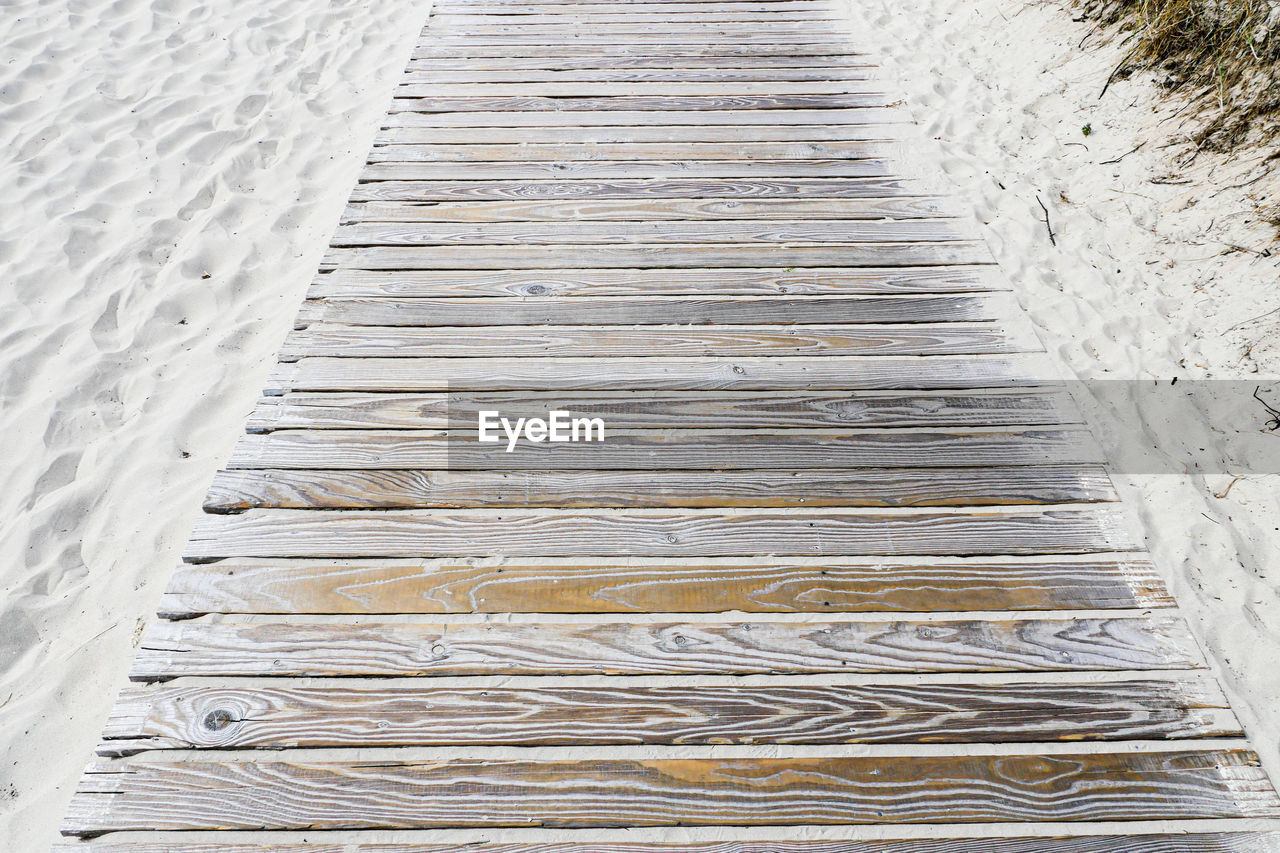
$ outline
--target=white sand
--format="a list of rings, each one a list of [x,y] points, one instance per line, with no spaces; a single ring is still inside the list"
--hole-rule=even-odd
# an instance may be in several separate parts
[[[0,170],[0,266],[7,307],[0,316],[0,416],[5,486],[0,502],[0,848],[16,852],[46,849],[132,656],[137,627],[148,618],[189,532],[212,474],[231,449],[328,240],[429,6],[404,0],[372,4],[361,0],[176,0],[24,0],[6,5],[0,27],[0,143],[7,156]]]
[[[134,0],[59,4],[29,0],[6,7],[0,89],[0,140],[12,160],[1,167],[0,264],[9,294],[0,347],[7,488],[0,495],[0,835],[9,850],[38,850],[54,839],[58,820],[131,659],[137,630],[151,612],[192,524],[208,481],[234,442],[327,241],[427,7],[396,0],[371,13],[357,0],[267,0],[213,4]],[[1200,157],[1187,185],[1153,185],[1148,178],[1171,173],[1147,83],[1120,83],[1100,103],[1095,96],[1117,57],[1114,48],[1080,54],[1074,47],[1086,31],[1064,11],[999,0],[856,0],[857,38],[882,43],[887,73],[897,77],[940,168],[975,205],[993,247],[1050,347],[1081,375],[1144,376],[1280,374],[1279,313],[1249,322],[1280,304],[1275,258],[1219,254],[1224,243],[1260,245],[1239,200],[1261,185],[1215,193],[1213,187],[1249,179],[1240,159]],[[1153,533],[1151,544],[1276,773],[1280,683],[1280,607],[1266,558],[1280,543],[1275,477],[1250,476],[1234,484],[1226,500],[1212,497],[1231,477],[1134,479],[1131,498]],[[1035,195],[1047,204],[1059,246],[1050,246]],[[1116,165],[1099,165],[1143,140],[1151,141]]]

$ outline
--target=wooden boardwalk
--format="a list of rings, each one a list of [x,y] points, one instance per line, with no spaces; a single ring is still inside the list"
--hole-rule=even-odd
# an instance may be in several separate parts
[[[327,255],[244,438],[210,490],[203,515],[139,654],[65,820],[66,850],[266,853],[1254,853],[1280,850],[1280,802],[1119,504],[1100,455],[987,251],[955,204],[909,177],[896,140],[903,116],[824,0],[442,0],[432,14]],[[478,413],[494,409],[513,420],[560,410],[606,422],[605,442],[480,443]]]

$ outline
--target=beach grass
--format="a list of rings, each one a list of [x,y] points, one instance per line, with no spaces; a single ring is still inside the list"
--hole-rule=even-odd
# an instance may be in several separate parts
[[[1111,77],[1122,78],[1144,70],[1156,72],[1162,86],[1191,96],[1197,126],[1190,136],[1197,148],[1228,152],[1246,143],[1274,141],[1280,134],[1280,0],[1085,0],[1085,16],[1123,31],[1127,52]]]

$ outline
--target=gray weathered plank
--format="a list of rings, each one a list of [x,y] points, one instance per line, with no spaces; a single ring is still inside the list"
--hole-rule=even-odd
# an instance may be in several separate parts
[[[444,84],[476,85],[510,83],[553,83],[662,82],[682,83],[834,82],[865,80],[873,78],[872,68],[857,66],[780,66],[751,68],[703,67],[604,68],[496,70],[489,69],[453,70],[442,65],[434,68],[412,65],[401,79],[407,83],[438,82]]]
[[[896,294],[880,296],[869,295],[732,297],[719,295],[690,298],[666,296],[588,297],[561,297],[542,295],[538,299],[482,298],[329,298],[304,302],[296,320],[300,327],[319,322],[358,326],[400,327],[481,326],[508,327],[514,326],[697,325],[739,325],[835,323],[852,325],[1006,320],[1016,315],[1016,301],[1004,294]]]
[[[731,124],[620,125],[492,127],[484,132],[485,141],[494,144],[585,144],[597,142],[616,143],[677,143],[876,141],[894,141],[902,135],[905,127],[900,116],[896,121],[880,121],[881,113],[863,116],[863,123],[764,125],[736,126]],[[391,124],[380,129],[375,138],[375,145],[402,144],[473,144],[478,140],[475,129],[418,123],[413,126]]]
[[[955,218],[963,214],[960,206],[940,197],[895,197],[879,199],[773,200],[665,199],[661,200],[567,201],[562,200],[437,202],[431,203],[380,201],[350,203],[343,214],[343,223],[370,222],[445,222],[455,224],[477,222],[559,223],[582,222],[607,223],[615,221],[636,222],[714,221],[721,228],[761,220],[916,220],[937,217]],[[434,146],[454,149],[466,146]],[[410,148],[431,146],[393,146]]]
[[[224,470],[216,476],[203,504],[207,513],[267,507],[376,509],[510,507],[854,507],[1030,505],[1117,500],[1105,470],[1097,466],[1038,466],[971,469],[908,468],[891,470],[709,471],[620,471],[548,472],[399,470],[344,471],[305,469]]]
[[[903,265],[985,264],[994,262],[986,243],[970,240],[930,242],[731,244],[690,244],[686,243],[624,244],[495,245],[479,251],[470,246],[379,246],[330,249],[322,263],[333,266],[364,269],[505,269],[609,267],[687,268],[780,265],[785,267]]]
[[[456,470],[774,470],[852,468],[952,468],[1062,464],[1098,464],[1105,460],[1089,430],[1068,428],[885,430],[706,430],[702,429],[632,430],[607,429],[604,440],[532,443],[522,438],[511,451],[500,427],[493,425],[486,442],[478,441],[476,420],[463,431],[357,430],[285,430],[242,436],[227,464],[229,468]]]
[[[1175,604],[1152,563],[1140,556],[1091,556],[1086,558],[876,559],[838,558],[604,559],[529,559],[477,565],[461,561],[385,560],[268,560],[234,559],[202,564],[182,563],[176,568],[159,608],[167,618],[185,619],[210,613],[312,614],[471,613],[804,612],[947,612],[1145,609]]]
[[[294,428],[319,429],[431,429],[475,427],[479,410],[500,410],[509,418],[544,417],[551,408],[567,412],[569,417],[605,417],[611,429],[662,428],[732,428],[879,427],[1022,426],[1076,424],[1083,420],[1069,395],[1060,389],[1031,389],[992,392],[895,394],[858,392],[599,392],[588,395],[553,392],[433,393],[415,394],[377,393],[293,393],[260,399],[247,425],[251,433]]]
[[[385,271],[335,270],[318,275],[309,292],[310,298],[445,298],[504,297],[541,298],[715,296],[811,296],[970,293],[1009,290],[1009,285],[993,266],[943,266],[931,267],[802,268],[592,269],[521,271]],[[812,319],[796,318],[779,322],[846,322],[839,314]],[[743,323],[762,323],[759,313]],[[517,303],[509,302],[502,310],[506,312]]]
[[[474,181],[462,180],[412,181],[375,181],[358,184],[350,196],[350,201],[487,201],[587,199],[593,202],[610,200],[686,198],[759,200],[772,199],[877,198],[899,196],[927,195],[921,182],[913,179],[879,178],[730,179],[726,178],[687,179],[669,178],[652,180],[632,179],[598,180]],[[789,266],[765,261],[758,266]]]
[[[717,111],[755,110],[759,111],[830,110],[879,108],[889,105],[890,97],[868,86],[872,91],[840,94],[704,96],[690,95],[669,96],[649,95],[622,95],[598,97],[542,97],[538,96],[502,97],[466,96],[395,97],[390,108],[390,114],[400,113],[549,112],[557,115],[576,112],[597,112],[624,111],[628,112]]]
[[[731,841],[707,844],[619,843],[603,842],[581,843],[552,841],[541,843],[469,843],[460,846],[409,842],[390,844],[371,842],[276,841],[263,844],[222,842],[209,844],[194,842],[101,841],[56,846],[53,853],[245,853],[1276,853],[1280,852],[1280,832],[1180,832],[1176,834],[1088,835],[1073,837],[1010,837],[938,838],[946,831],[939,830],[929,839],[898,841],[834,840],[797,841]]]
[[[389,114],[384,118],[384,127],[470,128],[485,127],[495,128],[645,126],[716,125],[740,127],[802,125],[881,125],[907,122],[910,118],[897,107],[883,106],[818,109],[723,109],[604,111],[489,111],[429,113],[408,110]]]
[[[1060,740],[1147,740],[1240,736],[1241,730],[1220,691],[1201,681],[1183,679],[1074,684],[944,684],[843,686],[515,688],[451,689],[405,684],[322,682],[299,686],[183,684],[128,688],[114,706],[97,753],[104,756],[133,754],[148,749],[213,749],[470,745],[789,744],[1030,742]]]
[[[369,156],[369,162],[460,162],[513,161],[520,162],[543,161],[664,161],[682,163],[707,160],[828,160],[882,158],[891,155],[894,145],[877,141],[828,142],[630,143],[581,143],[541,144],[504,143],[383,145],[374,147]]]
[[[394,510],[390,511],[260,509],[233,515],[203,515],[198,521],[185,550],[188,559],[213,560],[235,557],[400,557],[506,555],[519,556],[758,556],[762,555],[953,556],[1069,554],[1140,550],[1142,544],[1123,515],[1109,504],[1081,504],[1050,508],[902,509],[825,509],[810,511],[766,509],[557,509]]]
[[[462,357],[503,356],[630,356],[909,355],[943,355],[1033,352],[1042,348],[1033,333],[1013,334],[997,323],[930,323],[776,327],[772,326],[716,326],[712,328],[679,326],[618,326],[378,327],[315,323],[290,333],[279,354],[281,362],[312,356],[343,357]]]
[[[920,390],[969,389],[1046,385],[1056,376],[1056,367],[1043,356],[1032,354],[1000,356],[918,356],[742,358],[610,358],[606,357],[433,359],[429,358],[307,358],[274,366],[266,383],[266,394],[294,391],[377,391],[634,390]]]
[[[461,164],[450,162],[375,162],[365,168],[361,175],[361,181],[471,180],[608,179],[648,179],[678,177],[685,179],[698,177],[717,178],[782,178],[891,177],[901,170],[881,159],[811,159],[755,160],[733,159],[722,160],[610,161],[588,159],[579,161],[485,162],[477,160]]]
[[[887,672],[993,672],[1202,669],[1202,659],[1183,621],[1167,617],[1080,619],[854,622],[523,623],[505,622],[435,625],[406,622],[317,623],[295,622],[209,623],[198,621],[153,623],[144,631],[130,678],[145,681],[191,676],[391,676],[414,677],[480,675],[629,674]]]
[[[930,218],[870,221],[852,220],[788,220],[737,222],[665,221],[607,222],[590,221],[535,223],[403,223],[373,222],[342,225],[334,232],[331,247],[374,246],[495,245],[615,244],[718,243],[748,244],[761,243],[860,243],[974,240],[975,228],[953,219]]]
[[[558,826],[746,825],[1095,820],[1280,816],[1280,802],[1251,751],[1182,751],[1138,754],[957,756],[863,757],[553,761],[371,761],[288,763],[279,761],[102,764],[88,768],[72,800],[62,831],[74,835],[108,830],[226,828],[239,829]]]
[[[746,81],[738,80],[612,80],[558,81],[478,82],[470,80],[463,82],[443,82],[430,72],[417,71],[406,75],[395,89],[395,97],[520,97],[534,95],[545,97],[588,97],[636,95],[659,96],[737,96],[771,94],[806,95],[862,93],[883,91],[884,85],[865,73],[843,74],[841,79],[783,81],[777,80]]]

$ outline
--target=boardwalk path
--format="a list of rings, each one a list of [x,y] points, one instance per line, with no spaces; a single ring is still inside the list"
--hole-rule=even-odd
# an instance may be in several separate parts
[[[475,851],[652,851],[677,824],[684,840],[744,839],[691,853],[976,853],[1266,851],[1280,843],[1238,819],[1280,816],[1280,804],[1135,535],[1126,528],[1100,457],[989,256],[951,200],[930,195],[895,159],[898,112],[843,34],[828,0],[446,0],[434,12],[250,429],[209,492],[204,515],[141,651],[64,825],[73,850],[409,853],[431,842],[490,841]],[[476,441],[477,412],[490,408],[514,419],[558,409],[607,422],[606,442],[500,446]],[[991,833],[1107,835],[1079,841],[962,840]],[[917,841],[859,842],[885,830]]]

